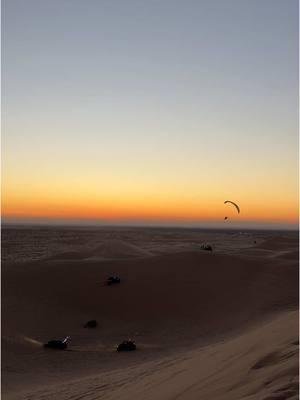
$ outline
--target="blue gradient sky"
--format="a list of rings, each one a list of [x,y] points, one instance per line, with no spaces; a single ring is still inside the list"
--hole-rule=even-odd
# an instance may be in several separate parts
[[[298,208],[298,2],[293,0],[131,1],[5,0],[2,5],[3,29],[3,185],[2,212],[8,218],[83,218],[117,220],[185,220],[190,221],[217,220],[224,214],[223,200],[230,198],[242,203],[244,221],[296,224]]]

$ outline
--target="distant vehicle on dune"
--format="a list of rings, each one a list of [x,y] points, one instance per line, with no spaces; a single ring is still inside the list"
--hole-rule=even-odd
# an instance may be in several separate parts
[[[65,350],[67,347],[67,342],[70,338],[70,336],[68,336],[62,340],[51,340],[47,342],[49,343],[44,344],[44,347],[47,348],[55,349],[60,350]]]
[[[117,350],[118,352],[123,351],[132,351],[136,350],[136,346],[135,342],[131,340],[126,340],[128,341],[123,341],[122,343],[118,345]]]
[[[105,283],[107,285],[117,284],[121,282],[120,278],[117,276],[112,276],[108,277]]]
[[[96,328],[98,324],[96,320],[89,320],[84,326],[84,328]]]
[[[211,245],[209,244],[202,244],[201,246],[201,250],[210,251],[212,251],[213,250]]]

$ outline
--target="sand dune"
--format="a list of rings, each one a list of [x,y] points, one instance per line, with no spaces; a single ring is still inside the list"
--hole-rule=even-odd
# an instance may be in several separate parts
[[[67,400],[78,400],[83,398],[87,400],[104,399],[114,400],[121,399],[127,400],[137,398],[144,399],[173,400],[178,399],[187,400],[199,398],[205,400],[216,399],[229,400],[240,399],[255,400],[298,399],[298,349],[297,324],[298,316],[297,312],[288,312],[282,314],[264,325],[236,338],[205,347],[200,350],[177,355],[124,370],[117,369],[110,373],[104,373],[83,379],[52,386],[35,391],[19,394],[19,398],[28,399],[50,399],[57,398]]]
[[[52,260],[58,261],[61,260],[76,261],[80,260],[97,261],[107,260],[114,259],[121,259],[141,257],[148,257],[153,255],[150,251],[142,248],[129,242],[123,240],[115,239],[108,239],[95,246],[88,248],[83,247],[81,250],[80,248],[76,251],[70,251],[59,253],[52,257]]]
[[[90,244],[80,257],[76,257],[83,249],[76,250],[62,259],[60,255],[46,259],[19,264],[11,264],[2,272],[2,300],[3,338],[2,390],[4,399],[130,399],[134,398],[151,399],[206,399],[257,399],[296,398],[295,373],[297,365],[297,315],[294,311],[298,306],[298,253],[295,238],[288,237],[281,242],[278,234],[260,241],[256,247],[249,247],[249,238],[245,236],[238,255],[230,255],[230,245],[222,252],[207,253],[198,249],[163,253],[144,250],[151,247],[151,235],[147,231],[142,244],[140,229],[136,237],[110,238]],[[46,351],[41,344],[53,338],[60,338],[71,334],[70,350],[61,352]],[[129,354],[115,353],[116,344],[129,337],[135,338],[139,350]],[[122,277],[122,283],[114,288],[102,285],[106,276],[116,273]],[[100,325],[94,330],[83,329],[83,324],[90,319],[97,319]],[[173,237],[178,244],[178,231]],[[184,243],[191,239],[183,237]],[[215,244],[222,240],[216,237]]]

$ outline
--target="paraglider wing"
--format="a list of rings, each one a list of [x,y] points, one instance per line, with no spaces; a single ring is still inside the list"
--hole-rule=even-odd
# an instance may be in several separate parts
[[[235,206],[236,210],[237,208],[238,213],[240,213],[240,209],[238,205],[235,203],[231,201],[227,200],[224,202],[224,204],[229,203],[230,203]]]

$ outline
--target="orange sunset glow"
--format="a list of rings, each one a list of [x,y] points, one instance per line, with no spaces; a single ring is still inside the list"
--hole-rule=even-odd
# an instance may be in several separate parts
[[[296,225],[298,216],[295,202],[282,196],[275,201],[270,200],[268,204],[261,202],[260,197],[255,201],[254,197],[237,196],[241,209],[240,215],[229,205],[223,205],[225,198],[216,193],[214,198],[208,195],[202,196],[198,193],[185,195],[181,193],[173,193],[161,191],[157,193],[141,193],[113,195],[106,195],[85,191],[71,193],[58,191],[54,193],[36,193],[32,197],[32,192],[27,194],[22,193],[18,196],[5,193],[2,200],[2,211],[4,217],[49,218],[59,218],[67,220],[76,218],[81,219],[109,221],[136,221],[140,220],[147,221],[153,220],[158,221],[222,221],[227,214],[229,219],[226,223],[242,221],[286,222]]]

